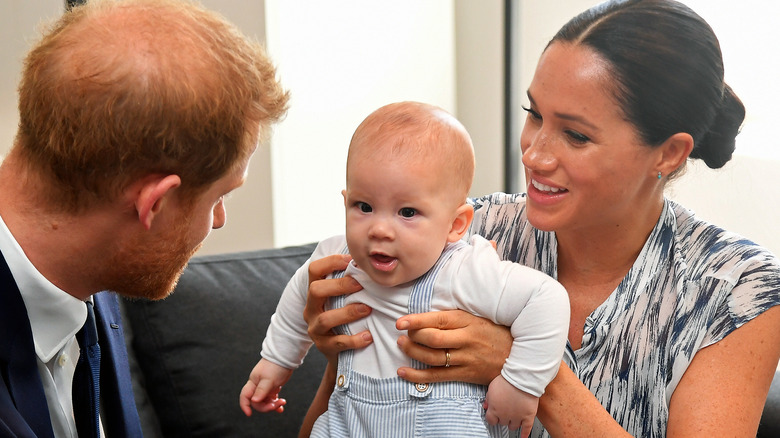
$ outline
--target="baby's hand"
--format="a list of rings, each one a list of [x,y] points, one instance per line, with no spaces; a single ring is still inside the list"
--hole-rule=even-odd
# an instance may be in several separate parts
[[[279,393],[282,387],[292,374],[292,370],[282,367],[262,358],[253,369],[247,382],[242,389],[240,394],[239,405],[246,416],[251,416],[253,409],[259,412],[283,412],[286,400],[278,398]]]
[[[511,430],[521,429],[521,438],[527,438],[533,425],[538,406],[538,397],[534,396],[516,388],[499,375],[489,385],[485,402],[482,407],[487,410],[486,419],[490,425],[500,424],[506,426]]]

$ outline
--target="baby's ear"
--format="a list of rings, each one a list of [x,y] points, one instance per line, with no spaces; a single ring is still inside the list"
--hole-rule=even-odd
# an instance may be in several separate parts
[[[461,239],[466,234],[473,219],[474,213],[473,207],[469,203],[464,203],[457,209],[448,237],[448,242],[454,242]]]

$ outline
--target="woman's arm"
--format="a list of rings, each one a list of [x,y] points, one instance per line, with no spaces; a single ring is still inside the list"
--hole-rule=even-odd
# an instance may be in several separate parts
[[[565,363],[562,363],[557,375],[547,387],[539,402],[537,417],[552,437],[582,437],[587,436],[626,437],[630,436],[612,417],[603,407],[598,400],[578,378]]]
[[[399,368],[399,376],[413,382],[434,382],[455,380],[487,385],[499,374],[512,345],[513,339],[507,327],[496,325],[486,319],[480,318],[463,311],[456,310],[409,315],[400,318],[397,327],[401,330],[408,322],[409,336],[402,336],[398,342],[402,350],[411,357],[433,367],[422,370]],[[628,436],[570,369],[563,362],[556,378],[549,384],[540,400],[537,415],[552,436],[572,437],[593,436]],[[449,348],[451,359],[451,368],[442,367],[444,355],[443,348]]]
[[[736,330],[719,342],[698,351],[684,374],[670,401],[666,438],[695,437],[708,438],[714,436],[755,437],[766,397],[780,357],[780,342],[775,338],[780,330],[780,307],[775,307]],[[618,425],[568,367],[563,366],[540,400],[538,417],[552,437],[606,436],[627,436],[626,432]]]
[[[327,411],[330,396],[335,385],[337,369],[336,363],[329,361],[317,392],[307,412],[300,429],[298,438],[309,438],[314,424],[318,417]]]
[[[318,349],[328,360],[328,365],[317,393],[307,413],[299,433],[299,437],[308,437],[317,418],[327,410],[328,400],[335,384],[338,353],[345,350],[362,348],[373,342],[370,332],[362,332],[351,336],[334,334],[333,328],[362,318],[370,314],[371,310],[368,306],[360,303],[351,304],[342,308],[325,311],[325,304],[330,297],[357,292],[363,288],[359,283],[350,277],[327,279],[326,277],[335,271],[344,270],[351,258],[343,255],[334,255],[310,262],[309,268],[309,285],[307,301],[303,316],[309,327],[308,333]]]
[[[701,437],[724,436],[724,429],[728,436],[743,437],[755,437],[769,388],[780,358],[780,343],[777,338],[780,328],[780,305],[772,308],[735,330],[720,341],[697,352],[670,400],[670,412],[667,437]]]
[[[401,377],[414,382],[433,382],[455,380],[487,385],[499,374],[511,347],[513,339],[507,327],[496,325],[486,319],[480,318],[465,312],[456,310],[410,315],[400,318],[397,326],[400,330],[405,322],[409,322],[409,337],[402,336],[399,340],[399,345],[406,354],[433,367],[423,370],[407,368],[398,369]],[[556,378],[549,384],[540,400],[537,416],[554,437],[608,436],[629,436],[612,418],[593,395],[566,365],[562,364]],[[444,354],[442,348],[449,348],[452,366],[448,368],[442,367]]]
[[[667,438],[722,436],[724,430],[728,430],[728,436],[754,438],[770,385],[780,357],[780,343],[775,339],[780,330],[780,306],[771,309],[733,332],[721,341],[698,352],[678,385],[670,402],[670,413],[667,431]],[[402,336],[398,342],[405,354],[433,367],[425,370],[399,369],[399,376],[414,382],[432,382],[457,380],[487,385],[498,374],[513,340],[505,328],[461,311],[448,311],[404,316],[398,322],[399,329],[408,321],[409,337]],[[556,378],[549,384],[540,400],[537,416],[550,434],[555,437],[610,436],[629,436],[566,365],[562,364]],[[452,367],[444,368],[444,348],[449,348]]]

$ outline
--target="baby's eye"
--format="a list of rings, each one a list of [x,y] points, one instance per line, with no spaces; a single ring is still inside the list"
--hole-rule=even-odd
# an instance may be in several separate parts
[[[368,213],[372,212],[372,207],[368,204],[364,202],[357,202],[356,205],[363,213]]]
[[[414,208],[406,207],[399,210],[399,214],[403,217],[406,218],[410,218],[416,215],[418,213],[417,212]]]

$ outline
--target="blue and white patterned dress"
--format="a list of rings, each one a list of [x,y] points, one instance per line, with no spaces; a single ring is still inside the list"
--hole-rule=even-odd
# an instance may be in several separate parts
[[[582,345],[569,359],[573,370],[607,410],[632,436],[661,437],[666,435],[669,401],[676,387],[697,351],[721,340],[734,330],[780,302],[780,260],[767,250],[741,237],[695,218],[692,212],[667,199],[661,216],[630,271],[612,294],[586,320]],[[541,232],[527,222],[524,194],[511,195],[498,193],[473,200],[476,215],[471,232],[496,241],[502,257],[540,270],[557,279],[557,242],[554,232]],[[538,422],[531,436],[547,436]]]

